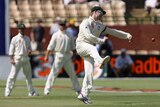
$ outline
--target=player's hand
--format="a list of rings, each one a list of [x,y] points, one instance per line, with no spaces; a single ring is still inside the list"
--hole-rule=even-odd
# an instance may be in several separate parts
[[[11,58],[10,63],[14,65],[15,63],[14,59],[12,59]]]
[[[46,41],[46,39],[44,37],[42,40],[42,43],[45,43]]]
[[[32,55],[30,54],[32,53],[30,49],[28,52],[28,55]]]
[[[104,42],[108,40],[108,37],[104,36],[103,40]]]
[[[48,61],[48,56],[45,56],[44,61]]]
[[[132,36],[132,35],[128,33],[127,36],[128,39],[130,43],[131,42]]]

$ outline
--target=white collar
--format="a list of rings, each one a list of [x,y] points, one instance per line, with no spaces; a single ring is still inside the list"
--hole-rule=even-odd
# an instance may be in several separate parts
[[[63,31],[59,29],[59,32],[64,34],[66,31],[66,30]]]
[[[90,16],[89,15],[89,19],[95,21],[95,19],[94,19]]]
[[[101,21],[99,20],[96,21],[93,17],[89,16],[89,19],[95,21],[96,22],[100,22],[101,24]]]
[[[18,36],[22,38],[25,36],[20,33],[18,33]]]

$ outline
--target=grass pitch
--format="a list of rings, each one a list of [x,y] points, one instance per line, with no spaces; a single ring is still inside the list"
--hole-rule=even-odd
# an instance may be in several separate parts
[[[77,97],[75,93],[72,88],[71,83],[69,79],[58,78],[55,83],[55,87],[53,88],[51,92],[48,96],[44,96],[43,94],[43,90],[45,82],[45,80],[33,80],[33,84],[38,92],[39,92],[40,96],[34,97],[28,97],[27,94],[27,90],[25,80],[17,80],[15,86],[15,87],[12,92],[10,97],[4,97],[4,90],[6,81],[2,80],[0,80],[0,107],[82,107],[86,106],[95,107],[160,107],[160,78],[124,78],[106,79],[94,80],[94,86],[97,87],[107,88],[111,90],[105,91],[104,89],[103,91],[94,89],[92,93],[90,95],[91,101],[92,99],[93,104],[89,105],[86,105],[80,101],[75,97]],[[79,79],[81,83],[82,85],[82,79]]]

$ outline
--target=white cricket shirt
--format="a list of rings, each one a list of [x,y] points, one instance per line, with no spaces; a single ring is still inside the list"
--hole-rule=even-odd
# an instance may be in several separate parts
[[[65,31],[58,30],[56,33],[54,33],[51,39],[47,48],[47,50],[53,50],[57,52],[65,53],[69,53],[71,51],[75,49],[75,44],[73,36],[69,35],[70,34]]]
[[[24,35],[24,36],[19,33],[17,35],[12,38],[10,45],[9,51],[9,55],[14,55],[15,58],[19,58],[21,56],[28,56],[29,49],[30,51],[31,49],[30,40],[28,36]]]
[[[89,19],[84,19],[80,25],[79,28],[79,32],[78,36],[76,40],[76,42],[85,42],[91,44],[96,44],[94,43],[99,44],[100,44],[104,43],[103,39],[99,38],[100,35],[106,27],[101,22],[97,21],[96,21],[91,17],[87,18]]]
[[[120,30],[109,28],[102,24],[103,23],[99,21],[95,21],[92,17],[87,18],[89,19],[84,19],[80,25],[79,28],[79,32],[78,36],[76,40],[76,42],[83,42],[88,43],[93,45],[94,44],[102,44],[104,43],[103,39],[99,38],[99,37],[102,33],[105,34],[109,34],[116,37],[123,39],[127,39],[132,36],[130,34]]]

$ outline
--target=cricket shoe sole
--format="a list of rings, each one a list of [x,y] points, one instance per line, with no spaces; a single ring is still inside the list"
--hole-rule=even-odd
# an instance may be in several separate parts
[[[92,102],[86,97],[85,97],[81,94],[78,95],[80,96],[76,97],[81,101],[86,104],[92,104]]]
[[[103,58],[103,61],[99,68],[102,69],[103,69],[106,63],[110,61],[110,56],[106,56],[107,57]]]
[[[34,92],[28,94],[28,96],[39,96],[39,94],[38,93],[34,91]]]

